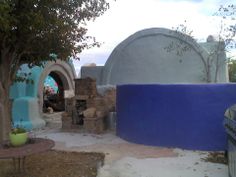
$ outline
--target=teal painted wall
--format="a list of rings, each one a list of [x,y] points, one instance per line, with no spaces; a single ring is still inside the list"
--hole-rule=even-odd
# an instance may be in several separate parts
[[[43,89],[44,82],[46,78],[50,72],[55,72],[59,74],[63,79],[63,83],[66,89],[73,90],[74,88],[74,80],[76,76],[75,70],[73,65],[72,60],[67,62],[60,60],[56,60],[52,62],[45,62],[43,67],[37,67],[29,68],[27,64],[22,65],[17,73],[19,76],[23,76],[27,73],[32,73],[26,77],[29,79],[33,80],[33,84],[28,84],[25,82],[18,82],[14,83],[10,89],[10,97],[13,101],[12,106],[12,117],[14,125],[20,125],[28,129],[40,128],[46,125],[42,114],[43,91],[37,89]]]
[[[43,72],[43,68],[41,67],[34,67],[30,69],[27,64],[23,64],[18,72],[19,77],[24,75],[24,73],[30,73],[32,74],[28,76],[28,78],[33,80],[34,83],[18,82],[14,83],[11,88],[10,93],[10,98],[13,99],[12,110],[12,116],[14,124],[14,126],[22,126],[27,129],[29,129],[41,127],[45,125],[45,121],[41,118],[40,113],[37,96],[39,80],[40,76]]]

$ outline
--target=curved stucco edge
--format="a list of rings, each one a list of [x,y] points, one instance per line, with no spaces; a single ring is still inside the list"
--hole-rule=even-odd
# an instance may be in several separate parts
[[[30,79],[34,80],[34,84],[30,84],[22,83],[27,86],[24,87],[26,90],[24,95],[19,95],[15,97],[14,98],[12,110],[12,115],[14,122],[15,125],[22,124],[25,128],[30,129],[40,128],[44,126],[45,126],[45,122],[43,118],[42,112],[43,102],[43,87],[45,78],[47,77],[49,73],[53,71],[59,73],[64,79],[63,84],[66,83],[66,88],[64,89],[69,89],[74,90],[74,80],[76,76],[75,70],[71,64],[65,62],[60,60],[55,61],[57,62],[48,62],[46,63],[44,68],[40,67],[36,67],[32,68],[31,72]]]
[[[59,73],[60,77],[61,76],[65,78],[61,78],[63,83],[64,85],[65,83],[65,90],[74,90],[74,80],[76,77],[76,73],[74,67],[73,67],[68,63],[61,60],[57,60],[56,62],[52,61],[46,63],[40,76],[38,84],[38,89],[37,95],[39,102],[39,107],[42,108],[43,106],[43,94],[44,82],[45,78],[49,75],[50,72],[55,72]]]
[[[207,70],[206,59],[209,55],[209,53],[191,37],[187,35],[168,29],[164,28],[151,28],[149,29],[145,29],[137,32],[127,38],[119,44],[118,45],[112,52],[107,61],[105,64],[102,74],[102,84],[104,85],[108,84],[110,77],[112,69],[116,62],[115,59],[117,55],[121,55],[123,54],[122,52],[125,48],[136,40],[146,37],[151,36],[162,35],[168,37],[177,39],[191,46],[194,51],[199,55],[204,66],[205,70]]]

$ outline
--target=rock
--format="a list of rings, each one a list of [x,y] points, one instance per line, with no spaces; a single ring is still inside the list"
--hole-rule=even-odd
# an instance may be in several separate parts
[[[47,110],[48,113],[52,114],[54,112],[52,107],[48,107]]]
[[[96,111],[96,117],[101,118],[105,117],[106,114],[105,111]]]
[[[63,112],[61,115],[62,118],[67,117],[70,115],[66,112]]]
[[[103,132],[104,130],[104,122],[103,118],[85,118],[84,120],[84,124],[85,128],[89,133],[93,133],[98,134]]]
[[[65,112],[63,114],[62,112],[61,119],[64,120],[72,120],[72,119],[71,115]]]
[[[85,118],[92,118],[96,116],[96,108],[92,107],[93,108],[89,108],[84,111],[83,110],[83,114]]]

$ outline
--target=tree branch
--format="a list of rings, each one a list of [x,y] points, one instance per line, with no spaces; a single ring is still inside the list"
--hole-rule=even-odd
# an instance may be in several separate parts
[[[4,90],[2,82],[0,82],[0,97],[4,97],[3,96],[2,94],[4,93]]]

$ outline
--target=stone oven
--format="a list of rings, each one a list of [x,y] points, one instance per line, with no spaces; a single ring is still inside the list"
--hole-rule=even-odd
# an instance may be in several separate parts
[[[106,128],[106,119],[110,113],[115,111],[115,100],[116,95],[115,88],[106,89],[102,89],[102,93],[99,93],[96,84],[96,79],[86,78],[84,79],[75,79],[75,96],[66,100],[66,112],[62,116],[62,129],[76,129],[83,130],[90,133],[103,133]]]

